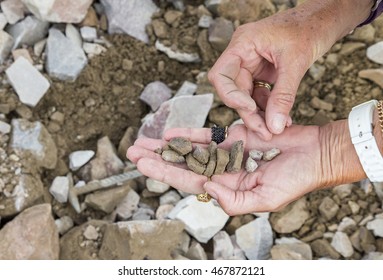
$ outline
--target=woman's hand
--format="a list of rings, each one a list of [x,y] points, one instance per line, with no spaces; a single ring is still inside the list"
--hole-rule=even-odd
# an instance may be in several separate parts
[[[166,131],[164,136],[165,140],[147,139],[138,139],[134,145],[128,149],[127,155],[130,160],[137,164],[137,168],[145,175],[152,178],[166,183],[182,191],[194,194],[207,192],[218,201],[224,210],[230,215],[234,215],[254,212],[275,211],[301,196],[322,186],[326,183],[328,178],[323,174],[319,136],[319,127],[313,126],[292,126],[288,128],[281,134],[276,136],[270,141],[264,141],[253,132],[242,125],[237,125],[229,129],[228,137],[219,147],[228,150],[235,141],[240,140],[244,141],[245,155],[244,160],[248,159],[248,150],[255,149],[265,151],[275,147],[281,149],[281,154],[269,162],[262,161],[255,173],[247,173],[243,168],[237,173],[226,173],[222,175],[213,175],[209,183],[206,176],[196,174],[183,165],[170,163],[163,161],[160,155],[155,153],[155,149],[163,147],[166,141],[174,137],[184,137],[190,139],[192,143],[207,146],[211,140],[211,130],[207,128],[195,129],[173,129]]]
[[[230,43],[215,64],[209,73],[209,79],[216,89],[218,94],[226,105],[237,110],[247,127],[259,134],[262,139],[269,140],[273,134],[280,134],[287,127],[291,125],[291,120],[289,113],[293,105],[298,87],[305,73],[314,62],[332,47],[335,42],[347,34],[367,17],[374,1],[349,0],[345,1],[323,0],[309,0],[294,8],[281,12],[267,18],[240,26],[234,33]],[[271,92],[265,88],[254,88],[253,84],[254,80],[262,80],[274,85]]]

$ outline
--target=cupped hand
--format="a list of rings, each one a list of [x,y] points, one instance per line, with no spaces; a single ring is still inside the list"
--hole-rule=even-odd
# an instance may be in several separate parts
[[[304,195],[322,186],[323,182],[319,138],[319,128],[314,126],[292,126],[288,128],[281,134],[273,137],[271,141],[264,141],[254,132],[248,129],[243,125],[237,125],[229,128],[228,138],[218,146],[229,151],[234,142],[240,140],[244,142],[245,153],[244,160],[246,160],[249,150],[254,149],[266,151],[272,148],[277,148],[281,149],[281,154],[269,162],[261,161],[257,170],[252,173],[248,173],[242,168],[240,172],[212,176],[209,182],[205,176],[199,175],[187,169],[186,165],[174,164],[163,161],[160,155],[154,152],[155,149],[160,148],[169,140],[174,137],[184,137],[190,139],[194,145],[208,145],[211,140],[211,130],[207,128],[195,129],[172,129],[167,131],[164,136],[165,140],[151,139],[146,138],[137,140],[127,151],[127,156],[144,175],[166,183],[177,189],[194,194],[207,192],[216,199],[226,213],[233,215],[256,212],[275,211]]]
[[[209,73],[209,79],[216,89],[219,96],[226,105],[237,110],[247,127],[259,134],[262,139],[269,140],[273,134],[279,134],[292,123],[289,113],[293,105],[298,87],[305,73],[312,64],[331,47],[336,39],[329,39],[327,34],[321,35],[320,29],[315,22],[318,15],[314,16],[311,15],[313,8],[294,8],[255,22],[242,25],[236,29],[228,46],[213,66]],[[257,80],[265,81],[274,85],[271,92],[266,88],[254,88],[253,83]]]

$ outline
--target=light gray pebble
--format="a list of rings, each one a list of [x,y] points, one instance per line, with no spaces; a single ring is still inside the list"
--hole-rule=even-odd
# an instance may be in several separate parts
[[[261,160],[263,156],[264,153],[262,151],[256,150],[250,150],[249,153],[249,157],[250,157],[254,160]]]
[[[250,173],[254,172],[258,167],[258,165],[256,161],[250,157],[247,158],[249,159],[247,159],[245,167],[247,172]]]
[[[268,161],[269,161],[273,159],[281,153],[281,152],[278,148],[274,148],[268,151],[264,152],[263,156],[263,160]]]

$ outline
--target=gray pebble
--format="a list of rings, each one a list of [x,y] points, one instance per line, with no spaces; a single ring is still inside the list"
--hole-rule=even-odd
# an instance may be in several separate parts
[[[236,141],[232,146],[230,153],[230,158],[229,162],[227,166],[227,172],[232,173],[239,172],[241,168],[242,164],[244,149],[242,140],[238,141]]]
[[[185,155],[191,152],[192,150],[192,145],[191,141],[185,138],[180,137],[176,137],[176,138],[171,139],[169,143],[168,144],[170,148],[177,152],[181,155]]]
[[[258,165],[256,161],[250,157],[247,158],[249,159],[247,159],[245,167],[247,172],[250,173],[254,172],[258,167]]]
[[[218,175],[223,174],[229,161],[229,157],[230,153],[228,151],[218,148],[217,151],[217,162],[216,167],[214,173]]]
[[[202,175],[204,172],[207,166],[201,163],[197,160],[190,154],[189,153],[186,157],[186,162],[189,169],[198,174]]]
[[[250,150],[249,155],[253,160],[261,160],[263,156],[264,153],[261,151],[257,150],[253,149],[255,150]]]
[[[217,157],[217,143],[213,141],[209,144],[208,150],[210,154],[209,162],[208,163],[206,167],[206,169],[203,175],[210,177],[212,176],[216,167]]]
[[[166,162],[181,163],[185,162],[185,158],[181,155],[180,156],[177,152],[170,150],[165,150],[164,152],[163,150],[161,157],[162,155],[163,160],[168,161]]]
[[[273,159],[281,153],[281,152],[278,148],[274,148],[270,150],[265,152],[263,155],[263,160],[268,161],[272,160]]]
[[[202,146],[197,145],[193,153],[193,157],[202,164],[207,164],[209,160],[210,153],[209,152],[206,148],[200,147]]]

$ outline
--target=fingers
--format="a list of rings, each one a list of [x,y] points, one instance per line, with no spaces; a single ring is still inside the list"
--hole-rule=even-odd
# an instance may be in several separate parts
[[[243,214],[262,211],[266,211],[266,205],[262,202],[262,198],[255,191],[251,190],[239,191],[235,191],[221,184],[215,182],[209,181],[205,183],[204,188],[206,192],[218,201],[224,211],[230,216]]]
[[[151,178],[165,183],[177,189],[185,192],[190,193],[196,194],[204,192],[203,185],[207,181],[207,177],[200,175],[196,174],[191,171],[179,168],[151,158],[142,158],[138,160],[137,165],[138,170],[144,175]]]
[[[259,113],[255,112],[250,112],[243,110],[238,110],[238,113],[242,119],[247,128],[248,128],[253,131],[263,140],[267,141],[271,140],[272,136],[272,134],[267,127],[266,124],[265,120]]]
[[[241,69],[241,58],[228,52],[224,52],[210,71],[208,75],[210,81],[216,89],[219,96],[226,105],[234,109],[239,109],[251,111],[256,111],[256,105],[249,92],[251,85],[248,85],[252,80],[251,74],[247,70]],[[237,82],[239,82],[245,88],[239,88]]]
[[[198,143],[207,144],[211,142],[211,129],[209,128],[172,128],[174,129],[169,129],[164,132],[163,138],[168,141],[175,137],[183,137],[188,139],[192,142],[194,143]]]
[[[281,67],[278,71],[278,77],[268,100],[265,112],[266,112],[266,123],[269,130],[274,134],[278,134],[282,133],[285,127],[292,124],[289,118],[290,111],[294,103],[297,90],[300,82],[303,77],[302,69],[295,69],[291,66],[295,63],[281,63]]]

